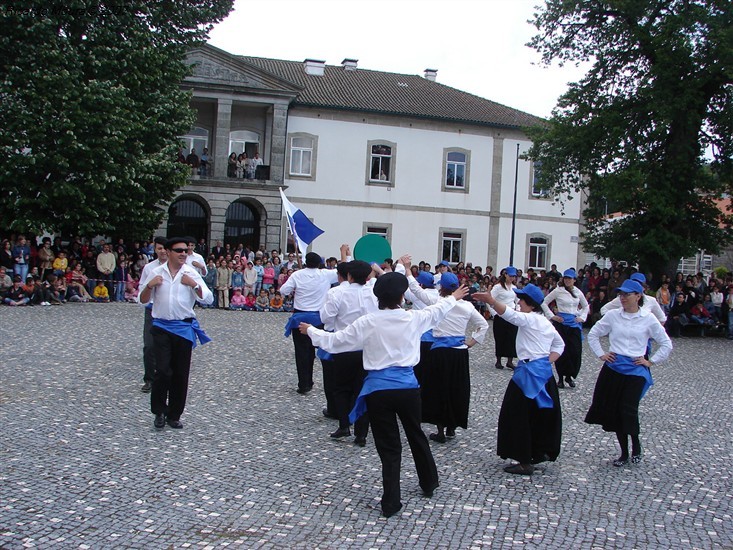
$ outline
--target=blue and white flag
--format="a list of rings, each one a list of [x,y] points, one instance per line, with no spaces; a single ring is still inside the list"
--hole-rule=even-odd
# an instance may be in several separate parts
[[[301,255],[305,256],[309,244],[324,232],[309,220],[305,214],[288,200],[281,187],[280,192],[284,210],[287,217],[289,228],[296,242]]]

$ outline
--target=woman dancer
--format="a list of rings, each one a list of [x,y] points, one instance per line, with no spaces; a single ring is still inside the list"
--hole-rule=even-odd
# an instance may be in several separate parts
[[[601,425],[604,431],[615,432],[621,449],[621,454],[612,464],[617,467],[625,466],[629,461],[628,440],[630,435],[632,443],[631,463],[636,464],[643,460],[639,434],[638,404],[653,382],[649,368],[668,358],[672,348],[671,341],[658,321],[649,311],[641,307],[644,299],[642,286],[637,281],[627,280],[617,290],[623,308],[611,310],[594,325],[588,336],[589,344],[594,353],[604,362],[596,383],[592,403],[585,419],[585,423]],[[649,337],[660,346],[650,360],[645,359]],[[599,339],[606,334],[609,338],[609,352],[603,352]]]
[[[557,388],[565,388],[564,381],[571,387],[575,387],[574,379],[578,376],[581,364],[582,346],[581,327],[585,321],[589,312],[589,305],[583,293],[574,286],[577,275],[573,268],[564,271],[561,283],[546,296],[542,304],[542,308],[545,314],[552,322],[565,343],[564,352],[555,363],[558,379]],[[553,314],[549,307],[553,300],[557,305],[557,313]]]
[[[454,437],[456,426],[467,430],[470,395],[470,378],[468,349],[483,341],[489,325],[470,302],[460,301],[433,330],[434,342],[431,347],[431,367],[423,371],[423,422],[436,424],[437,432],[430,434],[429,439],[444,444],[447,438]],[[459,286],[458,277],[450,272],[442,273],[440,295],[444,298],[450,296]]]
[[[518,464],[506,466],[504,470],[510,474],[531,475],[534,470],[534,464],[548,460],[555,461],[560,451],[562,421],[558,390],[553,378],[551,363],[559,358],[564,348],[562,339],[551,323],[542,314],[541,306],[544,296],[541,290],[531,283],[520,290],[514,290],[519,301],[519,312],[496,300],[491,293],[474,294],[474,298],[485,299],[494,309],[501,318],[517,327],[516,350],[520,359],[506,390],[499,415],[497,447],[497,454],[505,459],[510,458],[516,460]]]
[[[501,358],[508,357],[507,368],[514,369],[513,358],[517,356],[515,344],[517,333],[517,327],[513,324],[508,322],[499,315],[494,317],[493,322],[493,331],[495,347],[496,362],[495,367],[498,369],[503,369]],[[498,284],[494,285],[491,289],[491,294],[495,301],[506,306],[510,309],[515,309],[517,301],[517,296],[514,291],[517,273],[516,267],[510,266],[505,268],[499,278]]]

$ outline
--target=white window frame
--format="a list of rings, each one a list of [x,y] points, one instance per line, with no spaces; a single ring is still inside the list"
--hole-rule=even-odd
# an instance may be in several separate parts
[[[533,162],[530,164],[529,183],[529,194],[531,199],[542,200],[551,200],[550,194],[549,190],[539,188],[538,176],[542,165],[538,162]]]
[[[394,187],[395,183],[396,163],[396,143],[385,140],[370,140],[367,144],[367,156],[366,179],[366,184],[371,185],[377,185]],[[378,159],[381,172],[383,160],[388,158],[389,162],[389,173],[386,179],[372,179],[372,167],[374,159]],[[373,153],[373,146],[384,146],[390,148],[390,155]]]
[[[229,146],[228,157],[233,151],[238,155],[246,151],[246,144],[253,143],[257,145],[256,150],[260,151],[260,135],[254,132],[246,130],[231,130],[229,136]]]
[[[362,235],[373,234],[379,235],[383,237],[390,243],[392,242],[392,224],[387,223],[363,222]]]
[[[527,252],[526,263],[526,268],[529,269],[531,268],[537,271],[542,269],[547,270],[548,268],[551,249],[551,236],[543,233],[533,233],[526,236],[526,248]],[[540,263],[531,261],[534,255],[536,260],[539,255],[539,251],[533,254],[533,248],[542,249],[544,250],[544,265],[533,265],[533,263]],[[533,243],[532,239],[544,239],[546,243]]]
[[[190,132],[180,138],[182,147],[185,151],[184,157],[188,155],[191,151],[191,149],[195,149],[198,156],[200,157],[204,148],[209,148],[209,131],[205,128],[196,126],[192,128]]]
[[[460,148],[447,148],[443,150],[443,164],[441,190],[451,192],[461,192],[468,193],[470,170],[470,157],[471,153],[469,150]],[[448,180],[448,172],[450,165],[459,166],[463,166],[463,181],[461,185],[450,184]],[[448,156],[452,153],[456,153],[464,155],[464,161],[462,162],[448,160]],[[454,182],[456,177],[454,172]]]
[[[464,257],[466,249],[466,229],[452,228],[440,228],[439,237],[438,263],[446,259],[451,265],[455,265],[461,261],[465,261],[463,257]],[[450,257],[446,258],[444,253],[445,245],[447,242],[451,243],[450,248]],[[454,243],[459,243],[459,248],[457,256],[454,255]]]
[[[316,177],[318,140],[318,136],[312,134],[299,132],[301,133],[293,133],[288,135],[288,140],[289,146],[287,152],[287,157],[288,177],[295,179],[304,180],[315,181]],[[293,172],[293,161],[299,156],[301,156],[301,169],[302,167],[302,155],[310,151],[310,172]],[[311,139],[311,147],[301,147],[293,145],[296,139]]]

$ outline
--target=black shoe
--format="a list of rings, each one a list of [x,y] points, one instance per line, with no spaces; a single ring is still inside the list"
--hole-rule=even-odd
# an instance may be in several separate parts
[[[150,393],[152,388],[152,384],[151,383],[146,381],[141,388],[141,390],[140,391],[144,393]]]
[[[541,456],[532,459],[532,464],[536,464],[548,461],[550,460],[550,457],[546,454],[542,454]]]
[[[305,388],[300,388],[300,387],[296,390],[298,394],[302,394],[300,395],[306,394],[312,390],[313,386],[312,385]]]
[[[322,410],[322,413],[324,417],[331,419],[338,419],[338,417],[334,414],[332,413],[328,410],[329,409],[324,407]]]
[[[574,381],[571,377],[566,377],[565,380],[569,387],[574,388],[576,387],[576,383]]]
[[[444,443],[446,442],[446,438],[444,434],[437,433],[433,433],[429,435],[429,439],[436,442],[440,443]]]
[[[366,438],[364,437],[356,437],[354,440],[354,444],[360,447],[365,447],[366,445]]]
[[[498,361],[497,359],[495,366],[498,369],[503,369],[504,367],[499,359]]]
[[[636,455],[632,455],[631,459],[631,463],[634,464],[638,464],[642,462],[642,455],[640,454]]]
[[[454,438],[456,434],[455,428],[446,428],[445,432],[445,436],[448,438]]]
[[[557,381],[557,387],[560,389],[564,389],[565,387],[564,383],[563,383],[562,379],[561,379]]]
[[[435,485],[427,489],[422,488],[423,494],[424,497],[430,498],[433,496],[435,489],[437,489],[439,485],[440,484],[435,484]]]
[[[350,436],[351,434],[350,430],[347,426],[347,428],[340,428],[330,434],[331,439],[332,438],[337,439]]]
[[[534,466],[530,464],[517,464],[513,465],[504,467],[504,471],[508,473],[520,475],[532,475],[534,471]]]
[[[399,512],[402,508],[402,504],[400,504],[398,508],[389,510],[382,508],[382,516],[386,518],[392,517],[393,516]]]
[[[612,462],[613,467],[621,467],[627,465],[629,461],[628,457],[624,457],[622,456]]]
[[[155,415],[154,426],[155,428],[160,429],[164,428],[166,423],[164,414],[160,413],[162,414],[157,414]]]
[[[178,420],[168,420],[167,423],[171,428],[177,429],[181,429],[183,428],[183,424]]]

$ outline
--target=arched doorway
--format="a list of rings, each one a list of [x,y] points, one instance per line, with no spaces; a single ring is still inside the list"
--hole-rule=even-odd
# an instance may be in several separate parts
[[[257,211],[250,205],[242,201],[234,201],[228,208],[226,213],[225,236],[224,240],[226,244],[230,244],[233,250],[238,244],[242,243],[254,250],[258,249],[260,238],[260,217]]]
[[[170,205],[168,214],[167,237],[189,236],[194,237],[197,241],[201,238],[208,239],[209,219],[206,209],[199,201],[189,197],[184,197],[176,200]]]

